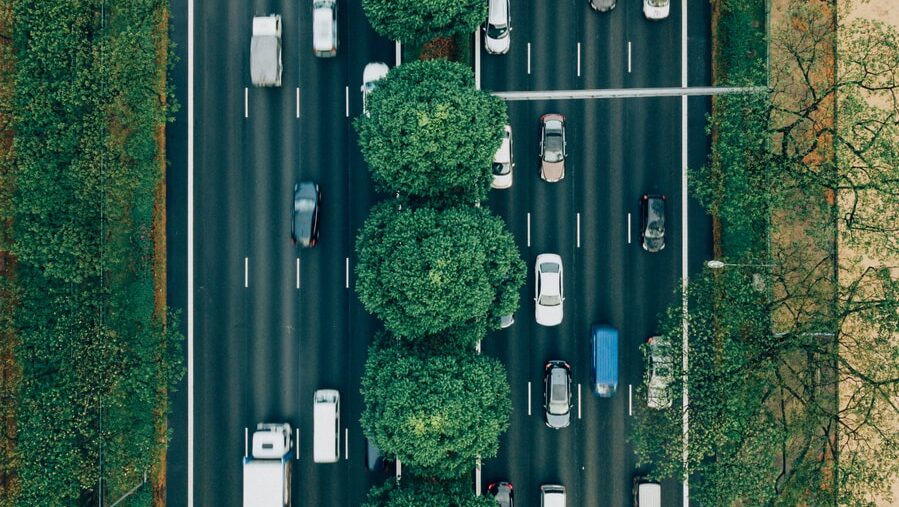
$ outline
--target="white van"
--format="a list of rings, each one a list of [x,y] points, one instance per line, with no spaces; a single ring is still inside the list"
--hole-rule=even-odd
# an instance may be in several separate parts
[[[315,463],[333,463],[339,461],[340,439],[340,398],[339,391],[331,389],[319,389],[314,392],[314,421],[313,434],[314,444],[313,459]]]
[[[566,490],[564,486],[558,485],[540,485],[541,497],[541,507],[566,507]]]
[[[634,507],[661,507],[661,487],[659,483],[646,481],[643,477],[639,477],[634,480],[633,494],[634,496]]]

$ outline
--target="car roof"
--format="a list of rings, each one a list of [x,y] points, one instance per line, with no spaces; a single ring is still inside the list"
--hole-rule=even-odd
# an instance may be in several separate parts
[[[508,18],[507,10],[508,0],[489,0],[488,22],[495,26],[506,25]]]

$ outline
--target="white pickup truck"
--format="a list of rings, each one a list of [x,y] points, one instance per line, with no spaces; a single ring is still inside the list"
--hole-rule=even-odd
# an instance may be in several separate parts
[[[281,46],[281,36],[282,28],[280,15],[273,14],[268,16],[258,16],[253,18],[250,57],[251,80],[253,85],[259,87],[280,87],[282,71]]]
[[[293,454],[293,444],[291,426],[287,423],[258,423],[256,430],[252,436],[252,450],[250,455],[243,458],[243,507],[289,507],[291,503],[291,461]]]

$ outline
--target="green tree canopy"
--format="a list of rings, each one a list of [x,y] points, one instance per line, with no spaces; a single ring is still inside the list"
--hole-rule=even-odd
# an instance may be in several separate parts
[[[475,496],[471,482],[465,479],[461,480],[441,481],[416,479],[404,473],[402,482],[398,484],[392,478],[383,485],[373,487],[370,491],[363,507],[419,507],[425,505],[432,507],[496,507],[496,501],[487,496]]]
[[[487,3],[481,0],[363,0],[362,5],[365,13],[374,30],[385,37],[405,43],[420,44],[435,38],[450,36],[457,34],[469,34],[476,30],[487,18]]]
[[[460,64],[441,60],[431,60],[408,63],[393,69],[378,85],[370,97],[369,115],[360,116],[355,123],[363,156],[371,169],[372,178],[380,190],[411,196],[448,198],[469,204],[485,198],[492,180],[491,167],[492,159],[502,140],[503,126],[508,122],[505,104],[498,98],[474,88],[472,70]]]
[[[373,208],[356,241],[356,250],[358,255],[356,291],[364,307],[383,321],[386,329],[401,337],[414,340],[440,334],[449,334],[473,344],[488,327],[495,327],[499,316],[514,312],[518,305],[518,291],[523,283],[526,270],[513,238],[502,220],[485,208],[457,207],[440,210],[399,205],[398,201],[382,203]]]
[[[363,431],[385,454],[395,456],[404,463],[416,468],[422,476],[450,479],[460,477],[474,469],[476,457],[488,458],[497,455],[500,434],[508,428],[511,411],[510,389],[504,366],[494,358],[467,352],[426,354],[381,336],[369,349],[361,389],[365,404],[361,419]]]

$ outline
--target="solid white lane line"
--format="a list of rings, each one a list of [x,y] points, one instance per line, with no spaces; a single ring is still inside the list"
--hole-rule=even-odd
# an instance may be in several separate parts
[[[300,259],[298,256],[296,259],[296,289],[300,289]]]
[[[576,238],[577,248],[581,248],[581,217],[580,213],[576,213]]]
[[[248,118],[248,89],[246,86],[244,89],[244,118]]]
[[[632,417],[633,413],[632,407],[633,409],[632,400],[632,386],[630,383],[628,386],[628,397],[629,395],[628,404],[628,415]]]
[[[245,436],[244,455],[245,459],[248,455],[248,429],[246,426],[244,429]]]
[[[527,246],[530,247],[531,245],[531,215],[529,211],[527,214]]]
[[[578,419],[581,419],[581,384],[578,384]]]
[[[349,460],[348,451],[348,441],[349,443],[348,436],[348,428],[345,428],[345,441],[344,439],[345,445],[345,455],[344,453],[345,460]]]
[[[532,394],[532,385],[531,381],[528,381],[528,398],[527,402],[528,410],[528,416],[532,415],[532,402],[531,398]]]
[[[581,44],[579,41],[577,44],[577,76],[580,77],[581,75]]]
[[[345,86],[345,113],[346,117],[349,117],[349,95],[348,86]]]
[[[631,41],[628,41],[627,48],[627,72],[631,74],[632,68],[632,45]]]
[[[248,257],[244,257],[244,287],[247,288],[248,286]]]
[[[474,50],[475,59],[475,63],[474,67],[475,75],[475,88],[479,90],[481,87],[481,71],[480,73],[481,60],[480,41],[481,39],[479,35],[480,30],[479,28],[474,31],[475,51]]]
[[[767,89],[761,86],[739,87],[714,87],[696,86],[687,88],[679,87],[634,88],[604,89],[578,89],[543,91],[519,91],[491,92],[491,94],[507,101],[568,99],[569,100],[596,99],[656,97],[706,96],[733,94],[756,94],[767,93]]]
[[[193,224],[193,214],[194,204],[193,193],[194,117],[194,0],[188,0],[187,11],[187,29],[188,33],[187,52],[187,66],[188,70],[187,99],[187,206],[188,221],[187,228],[187,409],[187,507],[193,507],[193,488],[194,478],[193,471],[194,449],[193,445],[194,427],[194,323],[194,270],[193,257],[194,253],[193,244],[194,235]]]
[[[530,75],[531,73],[531,44],[529,41],[527,44],[527,74]]]
[[[687,288],[688,278],[688,194],[688,184],[687,167],[688,157],[687,148],[688,144],[687,117],[688,100],[686,94],[682,98],[682,165],[681,169],[682,181],[681,197],[682,265],[682,342],[683,350],[682,365],[684,374],[683,385],[683,407],[688,407],[688,354],[689,349]],[[689,457],[689,414],[688,410],[683,410],[683,454],[682,458],[684,470],[682,498],[683,505],[690,505],[689,498],[689,469],[688,465]],[[688,0],[684,0],[681,4],[681,84],[685,90],[688,85],[687,44]]]
[[[300,437],[299,433],[300,431],[299,427],[296,427],[295,430],[296,437],[295,440],[295,450],[296,448],[295,456],[295,460],[299,460],[300,458]]]
[[[631,213],[627,213],[627,243],[631,245],[632,241],[631,234],[632,234],[631,227],[632,220]]]
[[[345,259],[345,288],[349,289],[349,260],[347,256]]]
[[[296,89],[296,118],[300,118],[300,89],[298,86]]]
[[[395,46],[395,66],[399,66],[401,63],[401,43],[398,41],[396,41]]]

